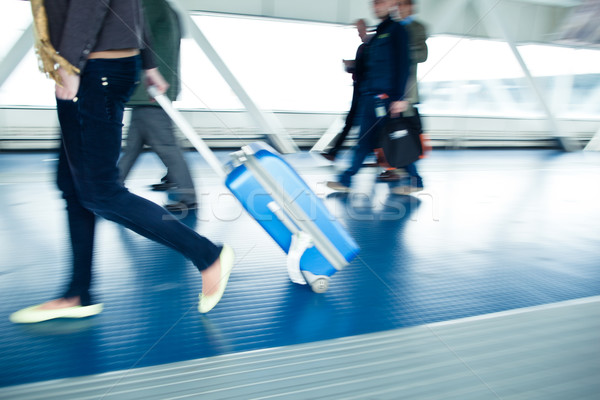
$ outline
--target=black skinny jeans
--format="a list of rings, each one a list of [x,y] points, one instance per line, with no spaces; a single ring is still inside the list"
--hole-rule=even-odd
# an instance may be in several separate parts
[[[131,193],[119,183],[119,173],[117,162],[120,152],[124,106],[138,81],[140,72],[140,57],[121,58],[123,59],[90,59],[81,75],[81,81],[76,101],[57,100],[57,110],[62,133],[62,139],[58,167],[57,182],[66,202],[73,257],[73,267],[71,281],[63,297],[80,296],[84,306],[92,303],[89,292],[92,279],[92,258],[96,216],[100,216],[118,223],[148,238],[177,250],[193,262],[200,271],[207,268],[218,258],[221,248],[175,219],[164,209],[156,204]]]

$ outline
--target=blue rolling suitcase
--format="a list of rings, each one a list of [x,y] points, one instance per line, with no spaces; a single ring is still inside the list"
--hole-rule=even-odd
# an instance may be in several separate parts
[[[309,283],[315,292],[325,292],[328,287],[329,279],[334,273],[350,263],[358,254],[359,248],[347,232],[292,167],[266,144],[259,142],[245,146],[239,151],[231,154],[233,161],[228,164],[230,171],[225,181],[226,185],[246,209],[273,238],[288,255],[288,272],[293,282],[300,283]]]
[[[164,95],[155,95],[150,88],[150,93],[169,115],[188,139],[217,173],[225,179],[225,184],[245,208],[287,254],[287,268],[290,279],[297,284],[309,284],[315,293],[323,293],[328,289],[330,277],[337,271],[349,264],[358,254],[359,247],[342,226],[331,214],[322,202],[295,171],[276,151],[266,144],[261,142],[252,143],[231,154],[232,160],[223,167],[216,157]]]

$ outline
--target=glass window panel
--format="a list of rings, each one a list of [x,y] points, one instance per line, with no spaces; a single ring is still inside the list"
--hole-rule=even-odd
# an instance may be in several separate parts
[[[15,106],[55,106],[56,102],[54,94],[54,81],[47,78],[44,74],[39,71],[37,58],[32,48],[15,69],[0,89],[0,105]]]
[[[354,27],[312,23],[229,16],[195,15],[194,20],[236,77],[259,107],[269,110],[323,112],[347,112],[353,91],[351,77],[343,69],[341,59],[353,59],[359,40]],[[427,62],[419,65],[418,73],[421,98],[421,111],[425,114],[483,115],[517,117],[522,116],[543,115],[540,105],[508,45],[504,42],[446,36],[433,36],[428,39],[429,55]],[[572,48],[548,45],[519,45],[519,50],[550,107],[561,117],[599,118],[600,112],[600,50]],[[242,104],[206,56],[192,39],[187,38],[182,41],[181,79],[182,89],[177,105],[184,108],[243,109]],[[17,106],[54,106],[53,83],[38,72],[35,55],[30,51],[0,89],[0,105]],[[29,2],[4,0],[0,14],[0,33],[5,40],[0,42],[0,54],[5,55],[31,21]]]
[[[202,16],[194,16],[195,21],[244,88],[261,108],[273,110],[328,111],[345,111],[349,108],[352,92],[352,83],[350,75],[343,70],[342,59],[353,59],[357,48],[360,42],[354,28],[323,24],[317,24],[260,19]],[[215,97],[229,94],[221,92],[207,93],[206,96]]]
[[[21,35],[31,22],[32,18],[31,13],[31,4],[27,1],[3,0],[0,4],[0,37],[3,37],[0,41],[0,59],[3,59],[15,42]]]

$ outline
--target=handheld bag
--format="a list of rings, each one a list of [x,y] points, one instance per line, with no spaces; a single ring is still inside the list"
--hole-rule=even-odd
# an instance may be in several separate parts
[[[395,168],[399,168],[404,167],[418,160],[422,154],[422,146],[420,136],[417,128],[413,126],[410,119],[401,116],[397,118],[389,118],[380,133],[380,144],[388,164]]]
[[[290,279],[297,284],[309,284],[315,293],[323,293],[328,289],[330,277],[336,272],[346,266],[358,255],[359,247],[342,226],[331,214],[323,203],[296,172],[276,151],[266,144],[261,142],[252,143],[231,154],[232,161],[223,166],[180,113],[174,109],[166,96],[157,94],[153,88],[149,88],[149,92],[163,108],[193,145],[217,173],[225,179],[225,184],[243,206],[287,254],[287,268]]]

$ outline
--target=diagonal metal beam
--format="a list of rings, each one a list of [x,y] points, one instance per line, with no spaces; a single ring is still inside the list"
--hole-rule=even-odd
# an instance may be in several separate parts
[[[588,143],[584,149],[584,151],[600,151],[600,129],[599,129]]]
[[[8,79],[12,73],[27,54],[32,49],[33,43],[33,25],[31,22],[30,25],[24,30],[22,34],[0,63],[0,88]]]
[[[428,25],[433,30],[429,34],[442,34],[447,33],[448,30],[460,17],[464,12],[471,0],[453,0],[451,1],[443,1],[439,3],[436,3],[436,7],[432,7],[428,12],[430,13]],[[416,10],[420,12],[420,9]]]
[[[186,26],[186,30],[202,50],[236,95],[247,110],[254,121],[278,150],[283,153],[293,153],[299,150],[295,143],[275,116],[259,108],[229,68],[191,17],[186,9],[180,4],[179,0],[168,0],[173,8],[180,15],[181,21],[185,21]]]
[[[312,152],[321,152],[325,150],[334,140],[343,128],[345,124],[345,118],[340,116],[335,119],[326,131],[317,142],[310,150]]]
[[[600,103],[600,86],[597,86],[589,96],[585,99],[583,103],[584,105],[582,111],[588,113],[593,114],[597,113],[598,106]]]
[[[553,133],[555,138],[563,150],[568,151],[574,151],[579,149],[572,139],[562,134],[559,128],[558,123],[554,115],[546,101],[544,96],[535,81],[528,67],[520,53],[512,36],[510,31],[507,27],[505,22],[499,14],[496,5],[499,3],[488,0],[474,2],[474,3],[484,23],[492,23],[499,29],[510,48],[514,56],[521,68],[531,89],[535,95],[547,118],[550,128]]]

